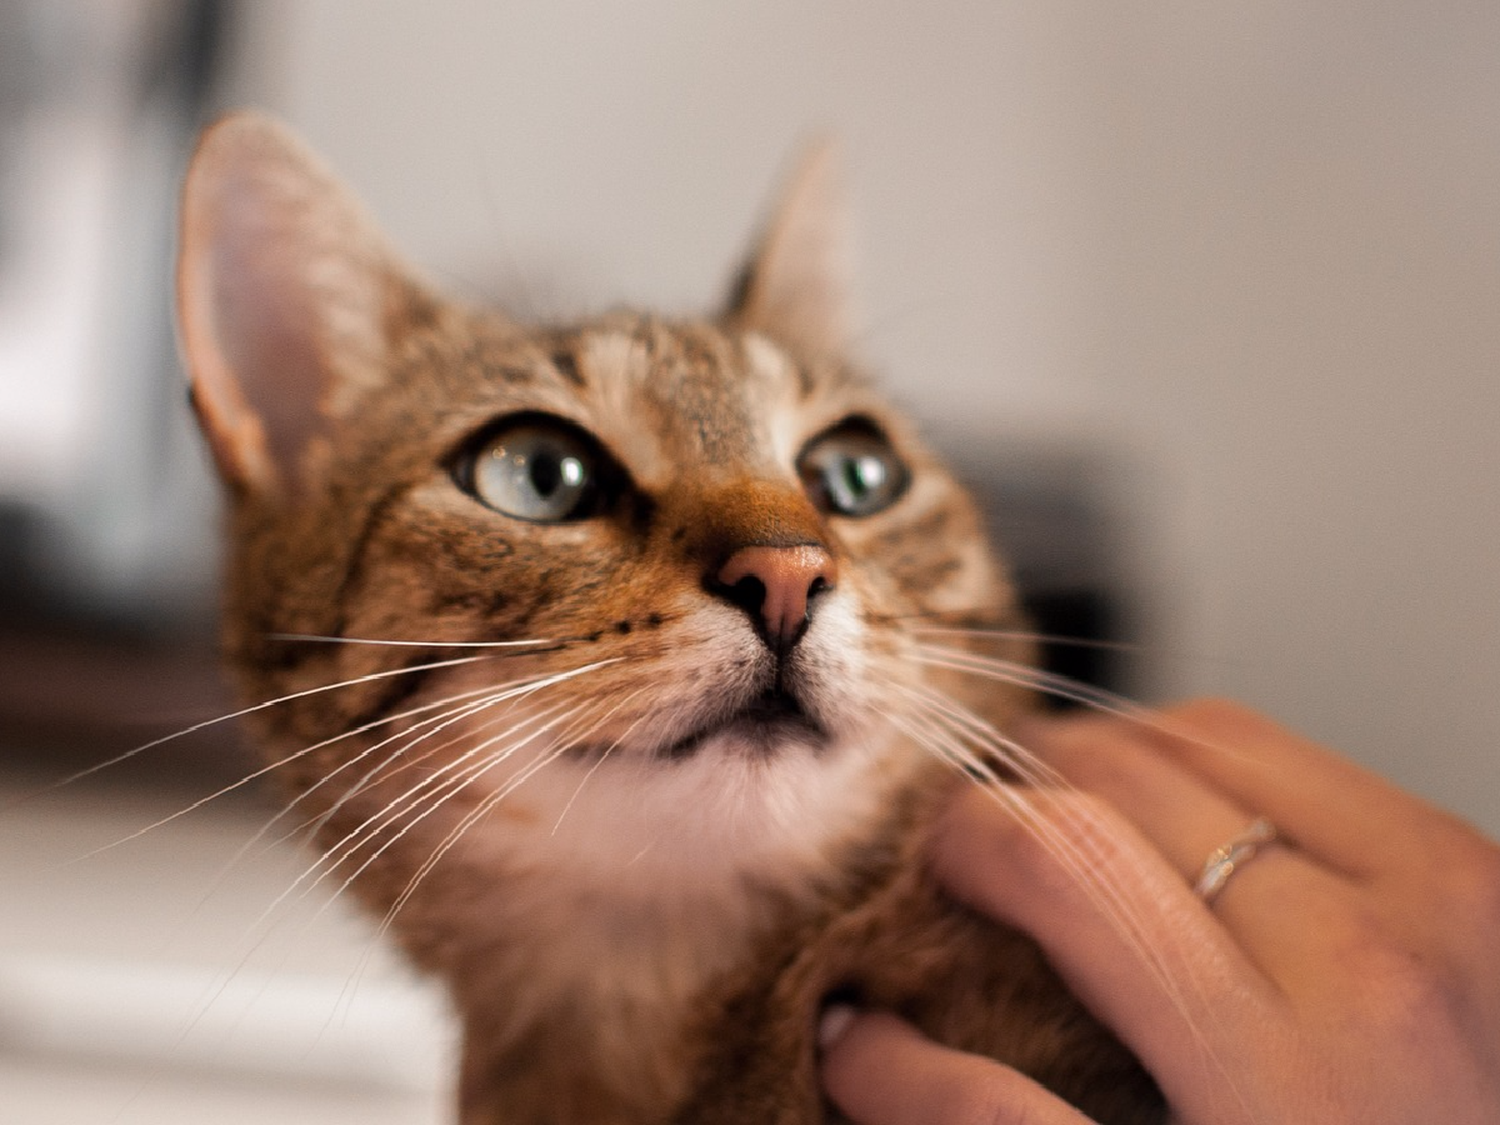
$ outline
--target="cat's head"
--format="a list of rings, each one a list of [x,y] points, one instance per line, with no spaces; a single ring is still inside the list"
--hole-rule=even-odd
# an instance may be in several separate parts
[[[325,787],[326,803],[435,775],[467,810],[510,785],[517,822],[532,792],[548,817],[547,784],[575,796],[614,786],[626,817],[653,803],[631,787],[713,785],[755,807],[759,785],[791,819],[802,797],[890,767],[951,688],[923,629],[1011,619],[1012,595],[984,548],[971,501],[850,362],[832,163],[815,155],[790,186],[722,313],[692,320],[618,313],[570,325],[531,325],[443,300],[402,264],[350,194],[284,129],[256,115],[233,115],[206,133],[185,187],[178,311],[195,406],[229,496],[231,532],[225,635],[229,656],[251,701],[307,693],[259,714],[263,734],[299,788]]]

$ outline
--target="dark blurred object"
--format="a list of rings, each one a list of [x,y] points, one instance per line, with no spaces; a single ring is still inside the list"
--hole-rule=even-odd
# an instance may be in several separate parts
[[[226,710],[213,655],[213,494],[187,414],[171,325],[171,274],[176,186],[193,137],[209,112],[232,13],[229,0],[0,0],[0,731],[0,766],[40,777],[65,775]],[[186,739],[149,754],[151,781],[242,773],[221,727],[211,749]],[[124,766],[108,774],[116,782],[141,776]]]
[[[1120,658],[1129,625],[1128,596],[1102,485],[1108,468],[1096,454],[1064,447],[981,450],[972,442],[949,442],[949,457],[982,506],[991,538],[1008,564],[1034,628],[1041,637],[1040,662],[1047,672],[1118,695],[1131,692],[1127,663]],[[1047,707],[1066,710],[1078,704],[1062,695],[1044,695]]]
[[[19,527],[24,542],[6,547],[7,581],[24,565],[28,593],[112,620],[179,621],[202,615],[212,585],[212,491],[185,414],[171,323],[171,264],[177,184],[194,135],[209,110],[230,10],[227,0],[0,0],[0,517],[8,531]]]

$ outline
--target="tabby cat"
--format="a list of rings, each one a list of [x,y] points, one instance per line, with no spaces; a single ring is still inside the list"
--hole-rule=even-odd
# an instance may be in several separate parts
[[[619,311],[574,325],[534,325],[441,299],[397,259],[359,205],[302,144],[265,117],[239,113],[204,134],[185,185],[178,278],[181,335],[197,413],[229,497],[230,541],[223,635],[227,659],[247,700],[283,699],[252,714],[255,733],[299,806],[314,814],[324,870],[386,921],[414,962],[444,980],[465,1028],[459,1114],[464,1123],[818,1122],[834,1116],[817,1091],[814,1027],[830,994],[900,1011],[938,1039],[1016,1063],[1106,1123],[1161,1121],[1162,1099],[1138,1064],[1067,994],[1032,944],[947,900],[922,871],[925,828],[951,789],[995,768],[1004,724],[1025,704],[1027,646],[1013,591],[984,547],[973,504],[848,358],[833,169],[816,155],[793,181],[721,315],[690,320]]]

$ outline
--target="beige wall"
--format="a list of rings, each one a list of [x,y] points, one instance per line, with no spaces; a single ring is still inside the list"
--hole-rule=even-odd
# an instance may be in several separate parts
[[[543,310],[632,301],[698,308],[715,292],[793,145],[820,130],[843,137],[860,205],[868,353],[921,414],[980,443],[1039,440],[1089,444],[1117,462],[1115,498],[1131,531],[1130,568],[1154,614],[1144,624],[1143,680],[1154,693],[1228,692],[1263,706],[1500,831],[1500,452],[1500,6],[1480,2],[1172,4],[757,1],[545,2],[277,0],[251,6],[237,92],[287,114],[357,184],[412,256],[456,285],[497,283]]]

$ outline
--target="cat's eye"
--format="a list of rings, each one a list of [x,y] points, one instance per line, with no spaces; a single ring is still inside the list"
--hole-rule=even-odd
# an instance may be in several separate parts
[[[909,481],[909,471],[880,429],[864,419],[850,419],[828,430],[807,445],[798,459],[798,470],[806,490],[820,508],[833,514],[852,517],[870,516],[887,508],[903,494]]]
[[[604,457],[593,440],[576,427],[559,419],[535,415],[520,417],[490,432],[458,464],[456,474],[460,485],[486,505],[506,515],[535,522],[559,522],[585,518],[596,513],[600,502]]]

